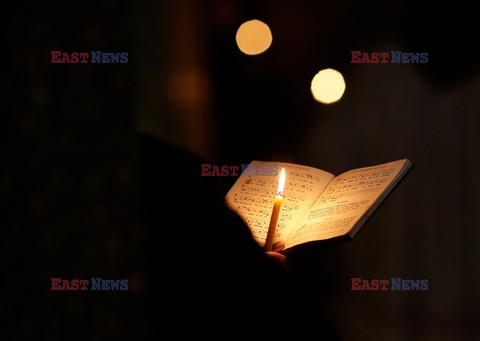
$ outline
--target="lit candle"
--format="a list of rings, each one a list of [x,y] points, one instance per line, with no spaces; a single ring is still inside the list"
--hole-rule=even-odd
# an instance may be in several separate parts
[[[271,251],[278,220],[281,206],[283,198],[283,194],[285,181],[285,171],[283,167],[282,169],[278,185],[277,195],[275,196],[273,209],[266,239],[265,244],[265,251]]]

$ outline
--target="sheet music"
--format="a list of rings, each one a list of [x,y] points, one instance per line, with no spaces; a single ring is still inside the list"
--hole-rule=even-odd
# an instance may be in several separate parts
[[[302,223],[288,237],[289,241],[285,248],[301,243],[314,240],[321,240],[344,235],[349,232],[358,220],[370,207],[388,186],[389,186],[405,164],[405,160],[401,160],[381,165],[357,169],[344,173],[334,178],[318,199],[313,205]]]
[[[278,166],[278,176],[256,175],[240,176],[226,197],[227,205],[242,217],[250,228],[254,237],[260,245],[264,245],[273,208],[274,198],[277,192],[280,170],[285,167],[286,177],[284,195],[274,241],[283,240],[290,230],[295,227],[333,177],[333,175],[324,171],[310,167],[286,163],[252,161],[249,166]]]

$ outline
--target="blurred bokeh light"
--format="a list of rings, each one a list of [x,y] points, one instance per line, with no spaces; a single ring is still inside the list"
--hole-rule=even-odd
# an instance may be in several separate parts
[[[248,55],[256,55],[262,53],[267,50],[270,46],[272,42],[272,35],[270,29],[266,24],[261,21],[255,19],[246,22],[241,25],[237,31],[236,36],[236,41],[239,48],[242,52]]]
[[[311,91],[315,100],[322,103],[327,104],[333,103],[337,101],[342,97],[346,87],[344,79],[341,73],[333,69],[329,68],[320,71],[315,75],[311,83]]]

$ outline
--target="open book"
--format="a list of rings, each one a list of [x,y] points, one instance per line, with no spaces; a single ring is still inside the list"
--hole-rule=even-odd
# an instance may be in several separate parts
[[[273,204],[277,189],[279,176],[281,168],[285,168],[286,178],[282,204],[274,241],[285,241],[285,250],[301,244],[344,236],[353,238],[369,217],[412,167],[412,163],[406,159],[378,165],[351,170],[337,176],[322,170],[297,164],[256,161],[252,161],[235,183],[226,196],[227,205],[241,216],[250,228],[254,237],[260,245],[264,245],[272,212]],[[259,169],[268,171],[258,173]],[[258,171],[252,173],[251,168]]]

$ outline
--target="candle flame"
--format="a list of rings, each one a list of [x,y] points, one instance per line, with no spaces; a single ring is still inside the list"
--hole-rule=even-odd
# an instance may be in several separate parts
[[[282,168],[278,185],[277,195],[283,195],[284,188],[285,182],[285,170],[286,169]]]

